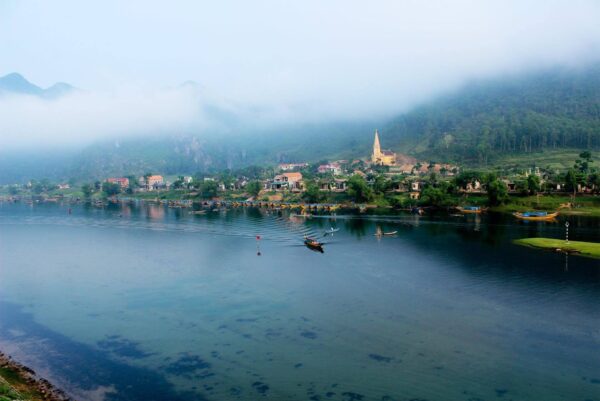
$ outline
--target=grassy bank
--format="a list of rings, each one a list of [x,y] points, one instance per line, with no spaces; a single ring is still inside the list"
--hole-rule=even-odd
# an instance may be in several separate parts
[[[542,195],[538,196],[511,196],[506,204],[491,209],[497,212],[511,213],[516,211],[535,210],[553,211],[558,209],[563,205],[571,203],[572,208],[563,208],[559,211],[561,215],[587,215],[600,217],[600,197],[596,196],[577,196],[573,202],[572,196],[560,195]]]
[[[65,401],[70,398],[46,380],[39,377],[30,369],[16,362],[4,354],[0,352],[0,401]]]
[[[559,239],[547,238],[527,238],[523,239],[519,239],[514,241],[515,244],[532,247],[533,248],[544,249],[563,252],[571,254],[577,254],[583,256],[600,259],[600,243],[596,243],[577,241],[567,241]]]

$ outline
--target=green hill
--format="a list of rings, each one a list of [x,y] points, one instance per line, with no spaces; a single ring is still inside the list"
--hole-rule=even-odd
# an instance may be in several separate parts
[[[521,154],[560,149],[600,149],[600,64],[584,69],[559,69],[471,84],[456,92],[424,105],[392,121],[385,131],[386,142],[394,144],[396,149],[418,156],[448,159],[459,162],[486,163],[495,157],[510,154]]]
[[[150,171],[173,175],[241,168],[251,165],[271,165],[281,162],[309,161],[314,162],[325,159],[365,157],[370,153],[374,128],[379,127],[384,147],[416,156],[420,159],[455,162],[475,166],[498,164],[516,166],[547,165],[557,169],[568,167],[581,149],[600,150],[600,64],[583,69],[557,69],[472,83],[456,91],[424,104],[389,121],[351,121],[305,124],[289,124],[266,130],[237,124],[228,133],[208,132],[114,140],[93,144],[79,151],[73,149],[63,152],[20,154],[10,152],[0,155],[0,183],[25,182],[31,178],[67,179],[72,178],[102,178],[110,175],[141,174]],[[0,80],[0,88],[29,92],[35,91],[14,73]],[[60,85],[52,90],[58,93],[65,89]]]

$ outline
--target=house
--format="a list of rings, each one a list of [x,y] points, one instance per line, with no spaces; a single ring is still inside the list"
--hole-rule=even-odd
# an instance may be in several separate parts
[[[340,165],[340,164],[333,162],[335,163],[330,163],[322,165],[319,166],[317,170],[319,174],[324,174],[331,173],[334,175],[341,175],[342,173],[342,169]]]
[[[304,168],[308,166],[308,163],[280,163],[278,167],[280,171],[287,171],[298,170]]]
[[[159,175],[151,175],[144,177],[140,177],[139,181],[141,186],[146,190],[150,191],[153,190],[157,190],[166,187],[163,176]]]
[[[302,191],[302,174],[298,172],[289,172],[275,176],[270,186],[272,190],[283,190]]]
[[[481,184],[480,181],[476,180],[474,180],[474,181],[467,183],[465,187],[465,192],[481,192],[483,189]]]
[[[420,196],[420,192],[413,191],[409,193],[409,196],[411,200],[418,200]]]
[[[411,193],[414,192],[420,192],[422,189],[422,183],[419,181],[414,181],[410,183],[410,187]]]
[[[191,176],[184,176],[183,178],[183,182],[186,184],[191,184],[193,181],[193,177]]]
[[[331,179],[319,180],[318,185],[321,191],[344,192],[347,190],[347,179],[343,178],[337,178],[332,180]]]
[[[399,181],[393,183],[393,191],[396,192],[403,193],[408,192],[409,189],[405,182]]]
[[[61,190],[70,189],[70,185],[67,183],[64,184],[58,184],[57,187],[60,191]]]
[[[119,184],[122,190],[123,189],[128,188],[130,183],[128,178],[110,178],[106,179],[106,182],[114,184]]]
[[[335,192],[345,192],[347,189],[347,182],[348,180],[344,178],[337,178],[332,182],[333,186],[331,190]]]
[[[407,163],[409,164],[403,164],[399,166],[398,170],[401,174],[405,174],[408,175],[412,174],[414,169],[415,169],[415,165],[411,163]]]

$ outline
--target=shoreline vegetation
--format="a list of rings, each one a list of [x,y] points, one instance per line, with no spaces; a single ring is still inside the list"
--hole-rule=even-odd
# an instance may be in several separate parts
[[[577,255],[591,258],[600,259],[600,243],[595,243],[579,241],[568,241],[560,239],[550,238],[524,238],[512,241],[516,244],[537,249],[551,250],[551,251]]]
[[[38,376],[33,370],[14,360],[9,356],[0,351],[0,401],[68,401],[72,399],[47,380]]]
[[[325,199],[319,202],[307,202],[295,194],[288,196],[274,193],[255,198],[246,193],[231,193],[226,195],[203,199],[198,197],[195,193],[176,190],[116,195],[109,197],[99,195],[86,198],[79,193],[57,194],[47,197],[31,195],[27,196],[12,196],[0,195],[0,202],[51,203],[63,202],[75,204],[86,203],[96,206],[103,206],[109,203],[136,201],[168,205],[170,207],[195,209],[209,206],[226,207],[256,206],[273,208],[306,210],[307,212],[349,210],[362,212],[407,211],[418,209],[440,212],[457,213],[460,207],[473,206],[480,207],[485,211],[508,214],[526,211],[554,211],[559,210],[559,214],[565,216],[579,216],[600,217],[600,197],[596,195],[578,195],[574,202],[572,196],[555,194],[530,196],[509,195],[502,204],[490,207],[485,194],[467,194],[451,197],[447,205],[436,205],[418,201],[408,202],[382,202],[377,200],[372,202],[358,202],[339,196]]]

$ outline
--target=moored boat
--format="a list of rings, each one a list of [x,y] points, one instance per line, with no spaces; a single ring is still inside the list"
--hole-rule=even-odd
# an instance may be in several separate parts
[[[478,206],[465,206],[463,207],[459,206],[455,208],[463,214],[480,214],[486,210]]]
[[[550,213],[543,211],[529,211],[525,212],[518,212],[512,213],[515,217],[522,220],[537,221],[546,221],[555,219],[559,215],[558,211]]]

